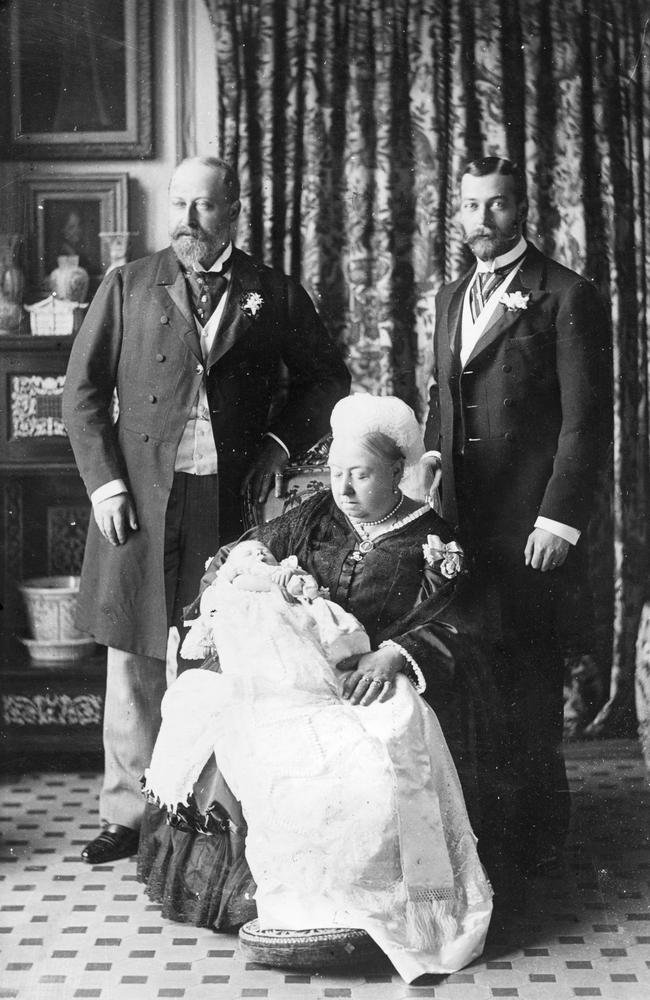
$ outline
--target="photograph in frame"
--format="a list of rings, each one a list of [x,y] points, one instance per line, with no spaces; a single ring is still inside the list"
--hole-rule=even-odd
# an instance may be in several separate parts
[[[91,293],[95,291],[110,260],[104,259],[105,249],[99,233],[128,229],[128,174],[120,172],[90,175],[50,174],[30,177],[23,184],[27,250],[29,263],[28,284],[33,293],[47,292],[48,277],[57,266],[59,257],[78,257],[78,263],[89,273]]]
[[[3,14],[10,45],[9,76],[11,100],[5,111],[8,153],[14,159],[94,159],[153,156],[151,93],[151,0],[91,0],[80,5],[78,0],[62,0],[54,5],[33,0],[10,0]]]

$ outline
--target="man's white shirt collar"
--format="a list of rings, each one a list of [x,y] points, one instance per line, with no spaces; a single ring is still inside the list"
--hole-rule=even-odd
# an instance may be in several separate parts
[[[522,235],[516,245],[505,253],[498,256],[492,260],[484,261],[477,258],[476,263],[476,269],[477,273],[490,273],[499,268],[507,266],[515,261],[524,254],[527,248],[527,243]]]

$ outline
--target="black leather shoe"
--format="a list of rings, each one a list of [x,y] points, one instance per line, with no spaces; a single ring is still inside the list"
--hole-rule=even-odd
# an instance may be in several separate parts
[[[139,831],[116,824],[109,824],[103,830],[100,835],[86,845],[81,854],[82,860],[89,864],[94,865],[102,864],[132,856],[137,852],[139,839]]]

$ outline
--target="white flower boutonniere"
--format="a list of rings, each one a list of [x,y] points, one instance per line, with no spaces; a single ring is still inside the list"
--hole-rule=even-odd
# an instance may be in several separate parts
[[[514,292],[504,292],[501,296],[499,301],[503,304],[508,311],[517,311],[527,309],[530,298],[530,293],[524,294],[518,290]]]
[[[240,308],[245,315],[251,318],[255,318],[265,303],[263,297],[259,292],[250,291],[242,294],[240,298]]]
[[[464,554],[460,545],[454,540],[448,543],[443,543],[439,536],[428,534],[426,543],[422,546],[426,562],[448,579],[452,579],[460,574],[463,570]]]

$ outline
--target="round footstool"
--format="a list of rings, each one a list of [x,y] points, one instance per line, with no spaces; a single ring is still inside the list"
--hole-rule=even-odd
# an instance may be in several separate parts
[[[298,930],[263,930],[259,928],[258,919],[253,919],[240,928],[239,935],[242,949],[248,959],[260,964],[297,969],[354,968],[387,960],[381,950],[367,933],[360,929],[336,928],[325,928]]]

